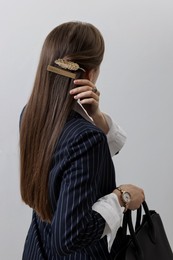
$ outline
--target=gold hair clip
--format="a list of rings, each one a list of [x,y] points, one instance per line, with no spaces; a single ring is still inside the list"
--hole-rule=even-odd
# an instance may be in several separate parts
[[[73,71],[77,71],[79,69],[85,72],[86,71],[82,68],[76,63],[63,59],[57,59],[59,60],[55,60],[55,64],[59,65],[61,68],[66,69]]]
[[[74,79],[76,78],[76,74],[62,69],[60,69],[56,67],[49,65],[48,64],[47,70],[54,73],[67,77]]]

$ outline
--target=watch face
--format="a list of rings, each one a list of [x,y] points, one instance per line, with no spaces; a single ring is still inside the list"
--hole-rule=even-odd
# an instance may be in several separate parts
[[[122,195],[123,200],[125,203],[129,203],[131,201],[131,197],[129,193],[128,192],[124,192]]]

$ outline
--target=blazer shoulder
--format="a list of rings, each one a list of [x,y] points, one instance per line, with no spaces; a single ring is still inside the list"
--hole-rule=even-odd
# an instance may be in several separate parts
[[[107,140],[105,133],[99,128],[95,125],[88,121],[79,114],[76,111],[73,116],[66,123],[63,132],[63,137],[64,135],[68,138],[66,139],[77,139],[81,137],[82,136],[96,136],[104,140]]]
[[[74,152],[74,148],[77,150],[83,149],[81,150],[85,151],[89,151],[90,149],[94,149],[94,147],[100,145],[103,147],[107,146],[107,138],[103,131],[90,122],[83,118],[80,114],[76,113],[66,122],[66,123],[59,139],[55,148],[55,154],[63,153],[63,157],[66,157],[70,152],[72,149]]]

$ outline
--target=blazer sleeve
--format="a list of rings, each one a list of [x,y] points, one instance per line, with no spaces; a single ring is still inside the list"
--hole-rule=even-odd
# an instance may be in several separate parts
[[[100,239],[103,233],[105,225],[105,221],[100,214],[93,210],[92,211],[92,206],[98,199],[99,184],[101,180],[100,175],[105,156],[107,156],[108,152],[110,157],[109,149],[107,143],[106,136],[101,132],[91,130],[81,134],[79,137],[72,141],[68,149],[68,166],[63,175],[57,206],[52,222],[52,230],[53,234],[52,239],[52,243],[58,255],[67,255],[90,245],[94,242]]]

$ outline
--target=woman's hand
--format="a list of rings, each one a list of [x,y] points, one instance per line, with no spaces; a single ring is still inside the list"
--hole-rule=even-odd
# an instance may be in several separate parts
[[[130,184],[125,184],[120,186],[122,190],[123,190],[129,193],[131,197],[131,201],[127,204],[127,208],[131,210],[134,210],[140,207],[140,206],[145,199],[145,197],[143,189],[140,188],[134,185]],[[121,192],[119,190],[115,189],[113,192],[117,195],[121,206],[123,206],[124,205],[122,200],[121,197]]]
[[[74,84],[79,87],[76,87],[70,91],[70,94],[74,96],[74,99],[78,100],[79,99],[84,108],[87,112],[90,117],[92,117],[93,120],[97,127],[98,127],[104,131],[106,134],[109,130],[109,128],[107,123],[103,114],[100,110],[99,105],[99,99],[100,93],[95,86],[90,80],[84,79],[76,79],[78,80],[74,80]]]
[[[74,99],[78,100],[79,98],[80,102],[86,110],[89,115],[89,116],[94,117],[97,113],[101,112],[99,110],[99,100],[100,92],[97,90],[96,92],[92,91],[96,89],[96,88],[94,84],[90,81],[86,79],[76,79],[78,80],[74,80],[74,84],[78,87],[73,88],[70,92],[70,94],[74,95]]]

